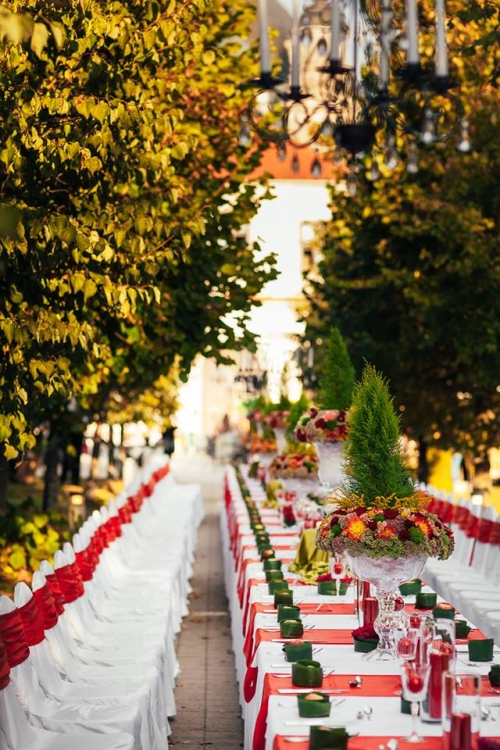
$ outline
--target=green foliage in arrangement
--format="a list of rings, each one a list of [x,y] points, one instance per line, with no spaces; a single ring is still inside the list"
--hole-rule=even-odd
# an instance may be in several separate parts
[[[286,437],[288,442],[296,443],[297,442],[294,437],[294,430],[297,423],[300,418],[308,409],[310,404],[307,395],[303,392],[296,402],[291,403],[290,410],[286,432]]]
[[[387,380],[370,365],[366,365],[360,381],[355,385],[350,415],[350,428],[344,450],[347,478],[344,484],[345,494],[363,498],[362,504],[367,507],[376,506],[376,497],[387,498],[393,495],[398,498],[414,496],[414,488],[405,469],[399,442],[400,437],[399,420],[394,410]]]
[[[319,376],[318,406],[323,409],[335,409],[348,410],[351,403],[355,380],[355,371],[350,359],[345,342],[338,328],[333,327],[326,343],[326,351],[322,366],[322,370]]]

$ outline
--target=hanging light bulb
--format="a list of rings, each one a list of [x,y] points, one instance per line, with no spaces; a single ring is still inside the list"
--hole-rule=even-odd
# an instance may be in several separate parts
[[[390,170],[394,170],[397,166],[399,162],[399,158],[398,153],[396,149],[396,145],[395,136],[392,134],[388,134],[386,141],[385,154],[385,163],[386,167]]]
[[[406,168],[408,173],[412,174],[416,174],[419,170],[418,157],[418,151],[416,143],[413,142],[410,144],[408,158]]]
[[[374,182],[379,179],[380,179],[381,175],[378,161],[375,156],[373,156],[370,168],[366,173],[367,179]]]
[[[320,177],[322,173],[322,167],[321,162],[317,156],[316,156],[313,161],[311,165],[311,175],[314,177]]]
[[[251,145],[252,141],[252,136],[247,120],[242,118],[238,138],[239,145],[245,148],[247,148]]]
[[[467,120],[462,120],[460,128],[460,139],[457,148],[460,152],[465,153],[470,152],[471,148],[471,144],[469,128],[469,124]]]
[[[432,144],[435,140],[436,136],[436,133],[434,117],[432,110],[430,108],[426,108],[424,115],[424,119],[422,129],[420,136],[421,141],[425,144],[428,145]]]
[[[334,134],[334,127],[329,117],[327,117],[323,123],[320,129],[320,135],[326,138],[332,138]]]
[[[295,174],[298,174],[300,170],[300,165],[299,160],[297,154],[294,154],[291,165],[292,172]]]
[[[350,197],[356,196],[357,192],[357,178],[355,172],[350,172],[347,178],[347,192]]]
[[[284,141],[280,141],[277,146],[277,157],[280,162],[283,162],[286,158],[287,151],[286,150],[286,145]]]

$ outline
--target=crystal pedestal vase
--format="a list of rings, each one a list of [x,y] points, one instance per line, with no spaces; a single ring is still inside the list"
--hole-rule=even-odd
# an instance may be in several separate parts
[[[345,477],[342,467],[343,453],[343,442],[315,442],[314,446],[318,456],[319,462],[318,474],[320,483],[326,493],[331,492],[340,486]]]
[[[273,430],[275,437],[277,449],[278,454],[285,453],[287,446],[286,436],[286,432],[285,428],[273,428]]]
[[[385,556],[376,559],[366,556],[353,556],[345,553],[352,571],[357,578],[371,583],[375,587],[379,606],[378,615],[374,623],[374,627],[379,637],[379,642],[375,656],[380,660],[391,660],[395,658],[394,640],[393,633],[400,615],[395,610],[395,601],[399,585],[407,581],[419,577],[423,570],[427,558],[423,555],[406,558],[394,558]]]

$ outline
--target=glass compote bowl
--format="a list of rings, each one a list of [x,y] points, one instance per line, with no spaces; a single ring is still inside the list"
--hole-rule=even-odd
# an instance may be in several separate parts
[[[345,477],[342,466],[343,456],[343,442],[314,442],[315,449],[318,455],[319,463],[318,472],[320,484],[325,494],[330,494],[340,486]]]
[[[401,668],[402,687],[403,697],[411,703],[411,713],[413,720],[413,726],[411,734],[404,741],[411,743],[418,743],[424,741],[418,732],[418,724],[419,704],[426,697],[428,686],[430,671],[430,666],[427,664],[417,664],[411,661],[407,661]]]
[[[420,576],[425,564],[426,557],[422,555],[409,557],[394,558],[386,556],[378,558],[372,558],[364,555],[352,556],[346,552],[346,557],[352,571],[357,578],[371,583],[375,588],[379,606],[378,615],[374,623],[374,627],[379,637],[376,658],[380,660],[391,660],[396,657],[394,645],[394,632],[401,620],[401,614],[395,611],[395,601],[399,584]]]

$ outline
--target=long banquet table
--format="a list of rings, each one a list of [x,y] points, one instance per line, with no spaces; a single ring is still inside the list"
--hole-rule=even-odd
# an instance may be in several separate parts
[[[245,483],[258,508],[277,558],[282,560],[284,575],[294,593],[294,604],[299,604],[304,625],[304,639],[313,643],[313,657],[322,664],[324,675],[322,691],[331,691],[332,710],[329,719],[299,719],[296,692],[291,680],[291,664],[285,660],[275,611],[249,522],[248,513],[234,469],[229,468],[226,475],[224,511],[221,516],[226,591],[230,606],[233,646],[245,734],[244,750],[289,750],[292,741],[297,750],[308,750],[310,725],[344,726],[354,736],[349,742],[350,750],[376,750],[391,738],[399,738],[400,744],[406,745],[402,739],[410,733],[412,718],[401,712],[399,662],[380,662],[354,651],[351,631],[358,626],[352,585],[346,596],[318,596],[317,587],[303,584],[298,576],[288,571],[288,564],[294,559],[299,540],[296,530],[283,528],[276,510],[264,507],[265,495],[260,482],[245,477]],[[492,693],[487,679],[482,679],[482,705],[490,708],[490,719],[481,723],[481,736],[500,738],[500,696]],[[441,746],[441,723],[419,723],[425,741],[419,745],[424,750],[438,750]],[[457,643],[460,672],[478,671],[467,664],[467,644],[464,640]],[[356,676],[362,676],[361,687],[353,688],[348,683]],[[413,610],[414,597],[405,597],[406,610]],[[490,662],[479,667],[483,678],[488,674]],[[500,662],[500,649],[496,649],[494,662]]]

